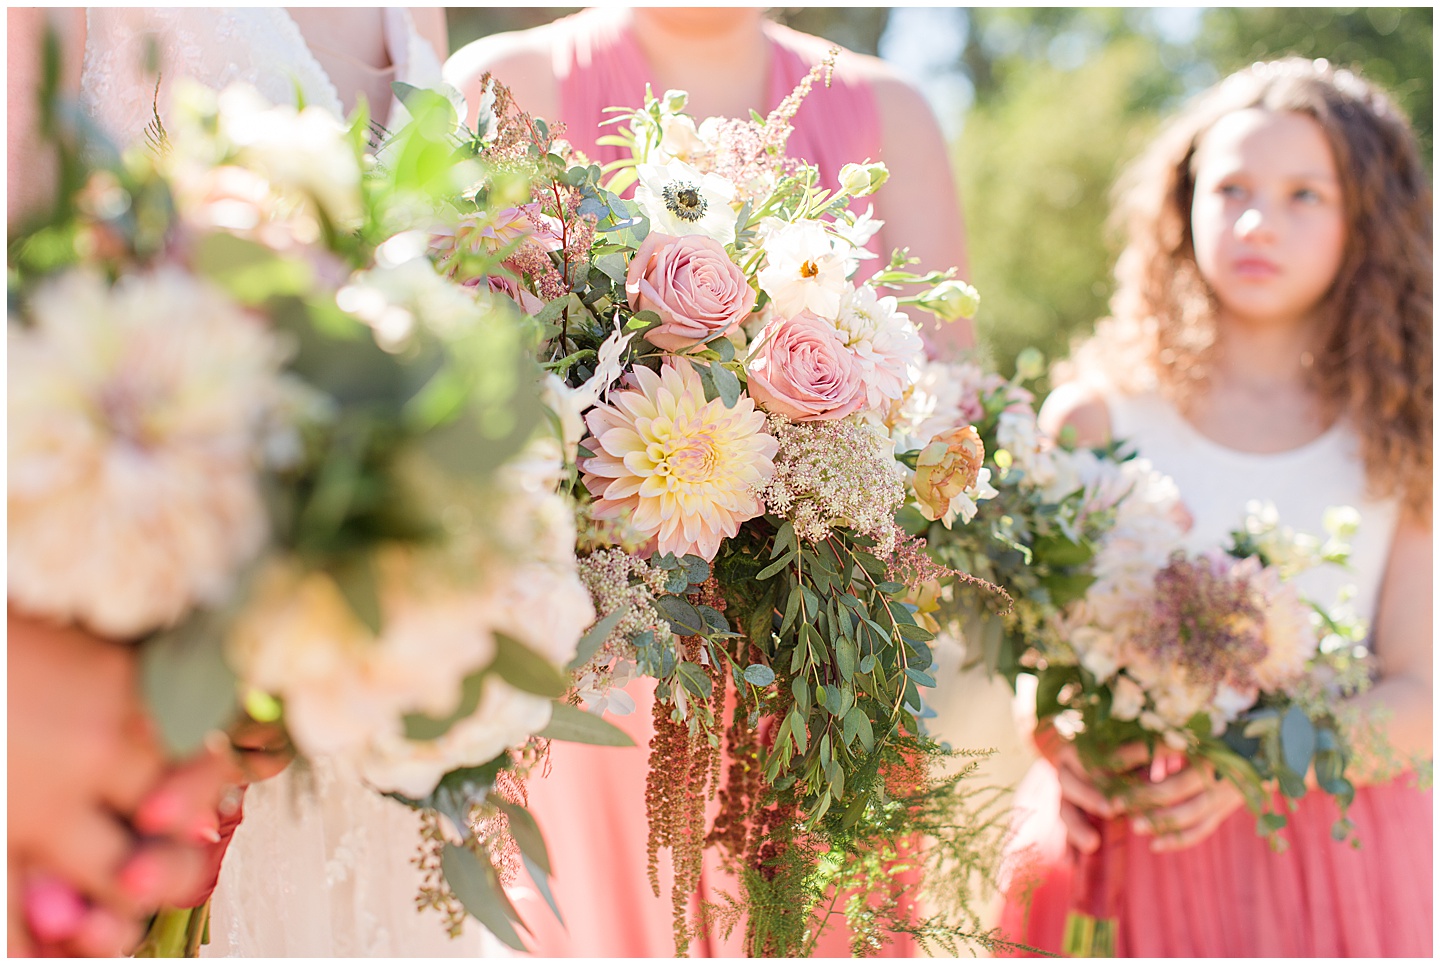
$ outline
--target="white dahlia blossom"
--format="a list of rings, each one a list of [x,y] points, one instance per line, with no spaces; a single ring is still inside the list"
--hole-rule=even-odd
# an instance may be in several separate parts
[[[124,278],[113,287],[91,273],[69,272],[34,294],[28,326],[11,317],[8,328],[8,593],[16,607],[55,618],[79,621],[99,634],[134,637],[177,622],[196,604],[220,602],[231,592],[236,571],[256,553],[267,535],[267,522],[257,483],[261,424],[278,399],[279,351],[261,320],[243,311],[218,290],[175,268]]]

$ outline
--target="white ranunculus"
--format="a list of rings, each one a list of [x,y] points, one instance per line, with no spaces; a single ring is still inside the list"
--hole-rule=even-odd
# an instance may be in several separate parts
[[[1145,703],[1145,693],[1139,684],[1128,676],[1121,674],[1116,677],[1112,685],[1112,694],[1111,715],[1117,720],[1134,720],[1140,715]]]
[[[128,275],[112,286],[90,272],[69,272],[45,284],[31,299],[31,325],[8,324],[8,592],[17,608],[64,621],[75,620],[103,634],[129,638],[174,623],[198,604],[223,602],[232,591],[236,572],[259,550],[268,530],[258,486],[262,433],[280,400],[280,348],[260,319],[240,309],[223,292],[173,267],[150,273]]]
[[[847,277],[846,253],[839,250],[834,237],[819,222],[804,221],[777,227],[766,235],[762,243],[767,260],[758,277],[762,290],[769,295],[781,317],[789,318],[806,311],[826,319],[835,320],[839,315],[843,298],[850,287]]]
[[[917,375],[924,358],[924,345],[912,321],[898,306],[898,300],[892,296],[881,297],[868,284],[849,289],[842,300],[836,324],[847,345],[859,360],[869,408],[877,410],[902,397]]]

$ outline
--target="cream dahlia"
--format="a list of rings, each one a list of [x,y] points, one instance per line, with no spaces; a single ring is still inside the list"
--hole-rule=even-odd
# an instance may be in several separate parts
[[[76,620],[103,634],[128,638],[173,623],[197,603],[221,601],[231,590],[235,573],[261,546],[268,527],[257,484],[261,425],[266,411],[278,401],[279,352],[268,330],[217,290],[176,269],[165,270],[126,277],[112,288],[91,273],[69,273],[35,293],[29,328],[11,321],[8,331],[8,592],[17,607],[60,619]]]
[[[596,456],[582,461],[585,487],[597,498],[592,514],[598,519],[613,519],[629,513],[631,525],[648,537],[658,538],[659,552],[714,558],[722,539],[737,534],[740,523],[765,511],[758,494],[773,474],[777,440],[764,431],[765,417],[746,396],[729,409],[720,398],[707,402],[699,377],[689,365],[668,365],[659,373],[641,367],[633,371],[639,388],[611,393],[610,403],[591,410],[586,419],[592,435],[584,444]]]

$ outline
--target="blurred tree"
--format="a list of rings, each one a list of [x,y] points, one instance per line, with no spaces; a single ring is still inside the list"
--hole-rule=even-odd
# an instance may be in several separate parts
[[[578,11],[582,7],[524,7],[479,6],[475,7],[446,7],[446,13],[449,35],[449,45],[452,52],[481,37],[496,33],[532,28]]]
[[[1109,190],[1121,164],[1140,149],[1153,128],[1169,89],[1155,80],[1162,76],[1154,44],[1134,35],[1112,40],[1075,70],[1060,70],[1040,58],[1024,71],[1014,72],[994,94],[978,102],[967,118],[955,159],[971,242],[971,280],[981,292],[982,304],[977,323],[981,339],[1001,371],[1011,373],[1015,356],[1024,346],[1037,346],[1051,359],[1068,354],[1069,339],[1105,312],[1109,294],[1109,266],[1113,252],[1105,245],[1101,230],[1109,209]]]
[[[1253,62],[1290,54],[1327,59],[1334,64],[1358,68],[1364,76],[1388,89],[1409,115],[1428,158],[1433,157],[1433,8],[1427,7],[1404,8],[1214,8],[1205,12],[1195,48],[1196,57],[1214,65],[1218,77]]]

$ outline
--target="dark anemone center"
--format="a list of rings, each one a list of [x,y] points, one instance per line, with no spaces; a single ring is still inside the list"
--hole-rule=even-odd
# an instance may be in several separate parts
[[[662,193],[665,206],[672,214],[684,221],[693,222],[700,220],[706,212],[707,202],[696,185],[683,182],[671,182],[665,186]]]

